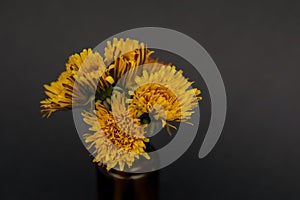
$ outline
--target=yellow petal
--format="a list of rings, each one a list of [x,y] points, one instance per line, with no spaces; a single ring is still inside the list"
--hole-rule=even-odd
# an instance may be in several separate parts
[[[114,79],[110,76],[107,76],[106,79],[110,84],[113,84],[114,83]]]

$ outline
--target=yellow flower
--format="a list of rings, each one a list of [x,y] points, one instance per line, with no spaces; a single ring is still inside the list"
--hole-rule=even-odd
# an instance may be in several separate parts
[[[114,38],[112,44],[111,41],[107,41],[107,46],[104,53],[105,58],[105,62],[109,65],[115,61],[116,59],[121,57],[125,59],[126,60],[135,60],[136,64],[139,65],[140,63],[144,63],[153,52],[147,49],[145,44],[144,43],[140,43],[139,41],[128,38],[125,40],[122,38],[118,40],[117,38]]]
[[[106,165],[108,170],[118,165],[121,171],[123,171],[126,163],[128,167],[131,167],[135,159],[141,155],[148,159],[149,159],[148,154],[144,152],[145,146],[144,142],[148,142],[150,140],[144,137],[144,127],[139,125],[139,120],[131,118],[125,106],[125,97],[119,93],[117,93],[112,96],[112,111],[108,111],[102,104],[96,103],[96,109],[93,114],[88,112],[83,112],[84,120],[90,126],[89,130],[95,133],[91,134],[84,134],[85,142],[89,144],[88,149],[93,148],[94,162]]]
[[[103,60],[99,53],[94,52],[90,49],[85,49],[79,54],[75,54],[70,56],[68,61],[66,64],[66,71],[62,72],[57,81],[52,82],[50,85],[45,84],[44,86],[46,90],[45,92],[48,97],[47,99],[41,101],[41,111],[44,116],[48,117],[54,112],[58,110],[67,110],[72,108],[72,98],[73,99],[74,106],[81,106],[85,105],[89,103],[90,99],[94,97],[96,89],[99,90],[103,89],[109,86],[113,82],[112,78],[105,73],[106,68]],[[76,85],[74,85],[76,79]]]
[[[177,71],[174,66],[166,65],[162,65],[158,71],[149,73],[144,69],[142,76],[137,76],[135,79],[136,85],[129,90],[129,94],[133,96],[128,100],[129,106],[129,112],[134,116],[138,118],[145,114],[152,113],[155,120],[161,120],[163,127],[166,125],[170,125],[167,121],[187,122],[193,113],[193,109],[198,105],[198,100],[203,99],[197,95],[201,94],[200,90],[191,88],[193,82],[189,82],[182,74],[181,70]]]
[[[128,38],[125,40],[121,38],[121,39],[114,38],[112,44],[109,40],[107,43],[107,47],[105,49],[105,61],[108,66],[109,64],[109,69],[111,76],[115,79],[113,80],[118,81],[125,73],[138,66],[149,62],[150,60],[150,55],[154,52],[147,49],[145,44],[144,43],[140,43],[136,40],[133,40]]]

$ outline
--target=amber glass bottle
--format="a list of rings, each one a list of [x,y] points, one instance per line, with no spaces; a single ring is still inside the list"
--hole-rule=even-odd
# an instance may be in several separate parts
[[[105,200],[159,200],[159,171],[156,171],[144,173],[131,173],[118,171],[114,169],[107,171],[105,167],[97,166],[97,180],[98,184],[97,187],[98,195],[98,199]],[[150,164],[154,166],[158,161],[158,156],[152,156]],[[153,151],[153,147],[149,148]],[[149,165],[149,162],[144,163]],[[143,167],[142,165],[137,167]]]

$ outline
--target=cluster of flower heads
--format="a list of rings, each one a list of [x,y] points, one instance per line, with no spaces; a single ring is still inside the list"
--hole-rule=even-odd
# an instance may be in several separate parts
[[[85,49],[79,54],[75,54],[70,56],[65,68],[57,80],[48,85],[44,85],[47,98],[41,101],[41,111],[44,117],[49,117],[53,112],[61,110],[68,110],[77,107],[84,107],[87,109],[82,113],[84,122],[90,126],[89,132],[83,135],[85,141],[88,145],[88,149],[93,151],[94,161],[102,165],[106,165],[108,170],[117,166],[122,172],[126,166],[131,167],[134,161],[141,156],[147,159],[151,159],[145,150],[146,144],[150,140],[146,136],[146,127],[157,122],[163,127],[174,127],[170,122],[188,122],[191,117],[194,108],[198,106],[198,101],[202,99],[200,96],[200,90],[191,87],[192,83],[188,79],[183,76],[183,70],[176,70],[176,68],[170,64],[166,64],[151,57],[153,52],[146,48],[146,44],[130,39],[118,39],[114,38],[112,42],[108,42],[104,54],[104,60],[98,52],[94,52],[90,49]],[[150,123],[149,114],[153,115],[153,119]]]

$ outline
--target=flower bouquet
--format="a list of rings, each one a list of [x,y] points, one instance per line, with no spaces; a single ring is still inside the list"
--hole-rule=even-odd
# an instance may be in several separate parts
[[[198,101],[202,99],[199,89],[190,87],[193,83],[183,76],[183,71],[170,64],[165,63],[157,58],[153,57],[154,51],[148,49],[144,43],[128,38],[124,40],[115,38],[107,43],[103,57],[98,52],[91,49],[85,49],[78,54],[71,55],[66,63],[65,68],[56,81],[44,85],[47,98],[41,101],[41,112],[44,117],[49,117],[57,111],[82,108],[82,120],[89,128],[82,137],[87,148],[92,154],[94,162],[108,170],[112,168],[122,171],[126,168],[130,169],[136,161],[141,158],[151,159],[145,147],[151,142],[151,135],[164,127],[171,136],[172,129],[176,129],[175,122],[183,122],[188,123],[193,113],[193,109],[198,106]]]

